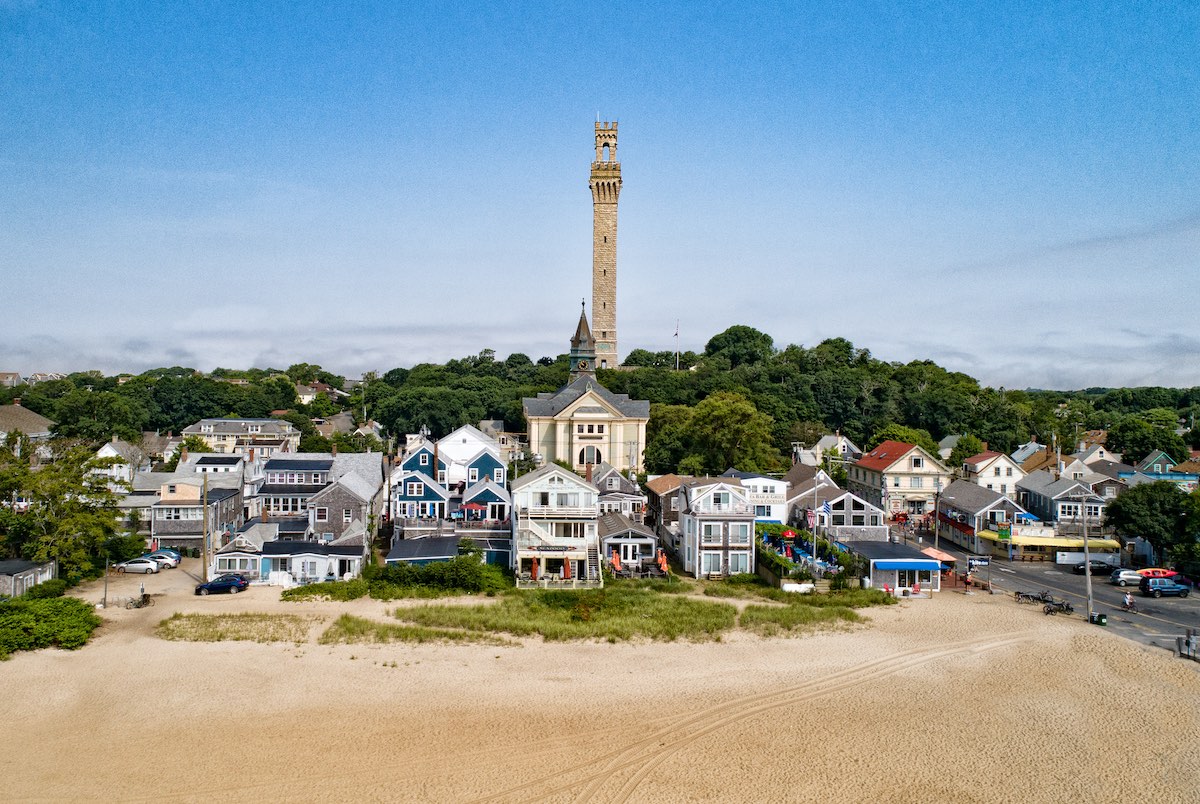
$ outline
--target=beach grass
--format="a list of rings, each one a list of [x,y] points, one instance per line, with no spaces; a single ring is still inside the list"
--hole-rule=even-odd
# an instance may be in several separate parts
[[[496,604],[475,606],[429,606],[397,609],[395,616],[400,620],[418,625],[522,636],[540,636],[549,641],[591,640],[626,641],[639,638],[661,641],[687,640],[700,642],[717,640],[736,625],[736,608],[728,604],[696,600],[634,587],[616,586],[599,590],[540,590],[506,594]]]
[[[319,617],[284,614],[243,613],[227,614],[187,614],[177,613],[157,624],[156,635],[165,640],[198,642],[249,641],[261,643],[280,642],[305,642],[308,638],[308,633],[313,624],[324,619]]]
[[[800,604],[783,606],[749,605],[742,611],[739,620],[740,627],[764,637],[778,636],[800,631],[816,630],[861,622],[863,618],[850,608],[843,606],[829,606],[817,607]]]
[[[482,632],[429,627],[398,623],[381,623],[343,613],[319,638],[319,644],[383,644],[396,642],[415,643],[472,643],[499,646],[520,646],[519,642]]]

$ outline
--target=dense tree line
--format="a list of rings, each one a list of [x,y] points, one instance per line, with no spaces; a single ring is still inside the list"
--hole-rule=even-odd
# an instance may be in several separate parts
[[[865,447],[890,436],[929,444],[951,434],[972,436],[966,443],[1008,452],[1031,438],[1071,451],[1080,435],[1089,429],[1107,429],[1109,448],[1135,461],[1158,447],[1182,461],[1189,445],[1200,446],[1200,433],[1193,428],[1182,438],[1175,433],[1180,420],[1191,424],[1200,407],[1200,388],[1087,389],[1080,391],[1007,390],[983,387],[969,375],[947,370],[930,361],[884,362],[843,338],[828,339],[810,348],[793,344],[778,349],[768,334],[740,324],[715,335],[700,353],[676,353],[633,350],[621,370],[599,370],[598,377],[609,390],[653,403],[646,462],[650,471],[703,470],[781,468],[794,441],[810,446],[823,434],[838,430]],[[298,403],[294,383],[321,381],[341,389],[346,380],[307,362],[285,369],[219,369],[206,376],[185,367],[162,368],[120,380],[91,372],[2,392],[1,401],[21,395],[22,404],[56,421],[61,435],[97,442],[116,434],[134,441],[143,430],[176,432],[204,417],[261,417],[286,409],[305,435],[305,450],[331,446],[313,430],[309,417],[347,410],[358,421],[376,419],[394,439],[427,426],[435,437],[482,419],[501,419],[511,432],[525,431],[520,399],[559,388],[569,380],[567,356],[532,358],[519,352],[499,361],[490,349],[473,356],[368,375],[349,394],[335,402],[321,395],[308,407]],[[338,449],[376,447],[343,439]]]

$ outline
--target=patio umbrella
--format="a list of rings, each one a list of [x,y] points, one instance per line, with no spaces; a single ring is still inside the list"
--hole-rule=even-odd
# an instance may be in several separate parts
[[[668,573],[668,564],[667,559],[665,553],[662,549],[658,549],[658,563],[659,567],[664,573]]]
[[[531,577],[535,582],[538,578],[538,559],[534,557],[531,561]]]
[[[571,580],[571,560],[565,557],[563,567],[563,580]]]
[[[614,549],[612,553],[612,566],[615,572],[620,572],[622,569],[622,567],[620,559],[616,550]]]

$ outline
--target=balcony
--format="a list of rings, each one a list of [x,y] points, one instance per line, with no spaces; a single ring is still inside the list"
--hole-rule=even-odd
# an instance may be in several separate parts
[[[521,510],[521,515],[531,518],[589,519],[595,520],[598,515],[596,506],[539,506],[535,505]]]
[[[746,503],[735,502],[727,504],[708,504],[692,507],[690,510],[692,514],[708,516],[713,515],[753,515],[754,511],[754,507]]]

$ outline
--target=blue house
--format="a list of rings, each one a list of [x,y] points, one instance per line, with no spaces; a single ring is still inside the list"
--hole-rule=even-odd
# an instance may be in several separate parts
[[[488,478],[472,485],[464,491],[460,508],[464,520],[469,522],[486,520],[501,521],[508,519],[511,508],[511,495],[502,487]]]
[[[486,448],[467,461],[467,483],[469,487],[482,480],[488,479],[502,487],[506,484],[506,466],[496,454]]]
[[[437,482],[445,483],[447,465],[446,461],[439,456],[435,456],[433,448],[427,444],[423,444],[405,457],[400,465],[400,469],[405,472],[419,472],[431,478],[436,478]],[[431,471],[436,460],[437,472]]]
[[[392,482],[391,514],[393,519],[443,519],[447,518],[450,492],[424,472],[404,470],[399,473],[399,477]]]

